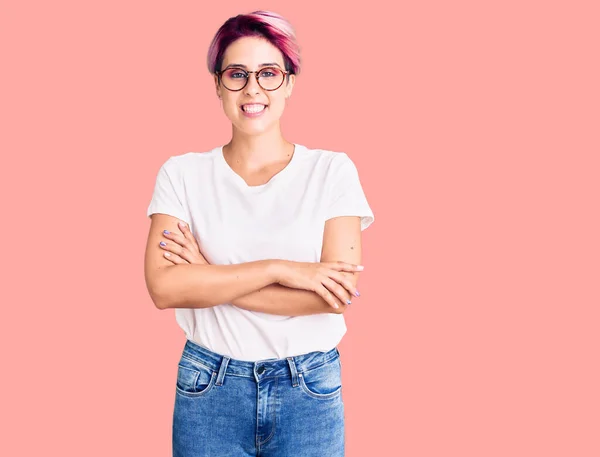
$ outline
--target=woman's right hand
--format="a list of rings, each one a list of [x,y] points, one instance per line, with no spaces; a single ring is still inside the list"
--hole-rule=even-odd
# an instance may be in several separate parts
[[[292,288],[314,291],[319,295],[332,307],[339,310],[340,306],[339,299],[341,303],[347,304],[349,299],[348,294],[358,296],[357,291],[352,282],[349,278],[342,274],[342,272],[359,272],[363,270],[363,267],[343,262],[308,262],[286,261],[283,260],[278,262],[280,268],[277,268],[276,277],[276,281],[281,285]]]

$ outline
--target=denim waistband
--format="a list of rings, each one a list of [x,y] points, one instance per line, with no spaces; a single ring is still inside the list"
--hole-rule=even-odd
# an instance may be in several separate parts
[[[325,352],[317,351],[295,356],[287,357],[283,359],[267,359],[253,362],[234,359],[214,352],[188,339],[184,347],[182,357],[196,362],[208,367],[219,374],[217,383],[220,384],[225,374],[230,375],[250,377],[254,379],[281,376],[292,377],[295,383],[298,372],[308,371],[324,364],[340,356],[337,347]]]

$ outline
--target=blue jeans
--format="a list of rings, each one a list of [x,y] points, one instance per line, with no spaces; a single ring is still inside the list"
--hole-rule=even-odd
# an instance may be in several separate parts
[[[344,457],[344,407],[342,395],[340,353],[336,347],[326,352],[313,352],[284,359],[271,359],[254,362],[232,359],[213,352],[187,339],[178,365],[173,422],[173,457],[240,457],[244,456],[279,457]]]

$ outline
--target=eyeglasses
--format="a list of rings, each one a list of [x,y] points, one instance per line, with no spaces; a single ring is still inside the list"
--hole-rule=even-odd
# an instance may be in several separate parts
[[[239,91],[246,87],[249,80],[250,73],[254,73],[258,84],[263,89],[267,91],[272,91],[278,89],[283,83],[286,75],[290,73],[277,67],[265,67],[259,70],[253,71],[247,71],[242,68],[228,68],[222,71],[216,73],[219,77],[225,88],[231,91]]]

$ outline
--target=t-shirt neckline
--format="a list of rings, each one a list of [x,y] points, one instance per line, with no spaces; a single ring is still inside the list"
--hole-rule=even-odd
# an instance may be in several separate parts
[[[248,185],[244,179],[232,169],[225,159],[223,153],[223,145],[219,146],[217,149],[218,158],[224,170],[238,185],[240,187],[246,191],[250,192],[262,190],[273,185],[273,183],[279,180],[293,169],[298,161],[298,157],[301,146],[296,143],[292,143],[294,146],[292,157],[286,166],[276,174],[265,184],[253,186]]]

